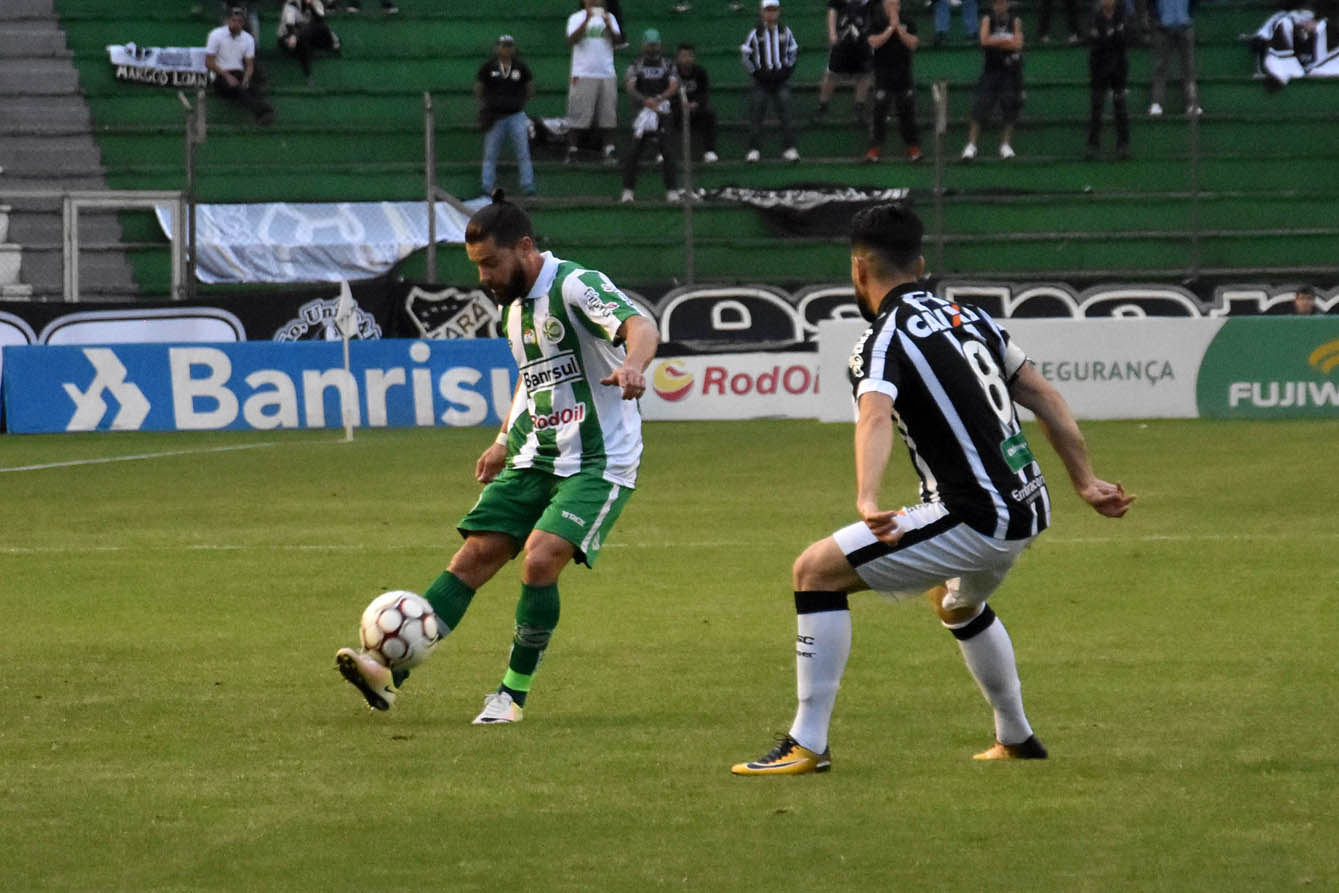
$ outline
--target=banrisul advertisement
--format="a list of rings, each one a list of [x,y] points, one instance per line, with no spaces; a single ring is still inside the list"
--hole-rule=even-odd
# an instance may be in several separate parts
[[[1323,317],[1283,318],[1226,320],[1204,354],[1195,388],[1200,418],[1262,418],[1339,417],[1339,319]]]
[[[500,425],[509,408],[516,381],[515,366],[505,341],[498,339],[440,340],[389,339],[351,343],[349,369],[345,370],[340,342],[177,344],[6,347],[4,354],[4,401],[9,431],[17,433],[137,430],[177,431],[343,427],[346,412],[356,427],[380,427]]]

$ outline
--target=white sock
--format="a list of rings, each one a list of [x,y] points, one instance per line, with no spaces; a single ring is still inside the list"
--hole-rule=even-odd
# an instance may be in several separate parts
[[[797,614],[796,679],[798,707],[789,735],[802,746],[820,755],[826,750],[830,720],[841,678],[850,653],[852,626],[850,610],[842,609]]]
[[[983,606],[983,612],[972,620],[948,628],[956,634],[986,624],[969,637],[958,641],[965,663],[994,712],[996,740],[1005,744],[1019,744],[1034,734],[1025,715],[1021,694],[1021,685],[1017,672],[1015,657],[1010,638],[1002,623],[988,606]]]

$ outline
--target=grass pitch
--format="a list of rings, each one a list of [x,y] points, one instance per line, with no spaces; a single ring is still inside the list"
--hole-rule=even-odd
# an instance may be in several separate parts
[[[573,567],[562,577],[563,617],[520,726],[475,728],[468,723],[503,673],[519,576],[513,564],[489,585],[390,714],[372,714],[332,668],[335,648],[354,642],[360,609],[382,589],[426,587],[458,544],[453,523],[474,502],[473,461],[490,437],[485,431],[364,431],[349,445],[326,433],[0,437],[0,603],[7,628],[0,660],[0,889],[862,889],[1249,890],[1339,886],[1339,717],[1333,455],[1339,423],[1117,422],[1085,425],[1100,474],[1122,480],[1140,499],[1124,521],[1102,520],[1071,495],[1060,464],[1033,428],[1029,434],[1052,484],[1056,520],[992,601],[1015,640],[1030,718],[1053,754],[1046,763],[980,764],[969,757],[991,740],[990,715],[948,637],[922,602],[893,605],[867,595],[854,598],[855,642],[832,730],[833,772],[818,777],[734,779],[728,764],[761,754],[793,714],[791,559],[808,543],[854,517],[850,426],[779,422],[649,424],[642,482],[594,573]],[[886,503],[914,501],[912,477],[900,453],[892,463]]]

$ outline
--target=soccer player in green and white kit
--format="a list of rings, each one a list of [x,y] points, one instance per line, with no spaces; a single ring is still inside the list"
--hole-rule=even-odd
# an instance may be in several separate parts
[[[457,626],[476,591],[524,549],[521,592],[507,671],[497,692],[489,694],[475,724],[520,722],[533,675],[559,619],[558,575],[573,558],[591,568],[635,486],[642,446],[638,404],[646,386],[644,374],[658,347],[657,329],[604,274],[536,249],[531,222],[523,209],[504,200],[499,189],[493,201],[470,218],[465,236],[467,254],[478,270],[480,281],[503,307],[503,323],[521,378],[503,430],[476,462],[476,478],[487,486],[458,526],[465,542],[424,594],[438,616],[444,635]],[[345,647],[337,653],[337,667],[375,709],[389,710],[408,671],[394,673],[367,655]]]

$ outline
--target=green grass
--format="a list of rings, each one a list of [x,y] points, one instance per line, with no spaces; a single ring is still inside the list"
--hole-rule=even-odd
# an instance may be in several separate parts
[[[804,545],[852,518],[850,426],[770,422],[648,425],[643,479],[595,573],[575,567],[563,576],[564,615],[522,725],[494,729],[468,725],[504,667],[518,580],[515,565],[500,573],[389,714],[372,714],[332,669],[334,649],[352,641],[363,604],[384,588],[424,588],[458,543],[452,525],[474,500],[473,460],[489,437],[482,431],[361,431],[351,446],[330,433],[0,437],[0,468],[169,451],[269,444],[245,449],[0,473],[0,608],[7,624],[0,689],[0,887],[7,889],[844,889],[1255,890],[1337,886],[1339,704],[1334,673],[1335,530],[1328,472],[1339,423],[1108,422],[1085,426],[1100,473],[1121,479],[1140,499],[1125,521],[1101,520],[1069,492],[1054,454],[1037,449],[1053,484],[1057,518],[992,601],[1015,639],[1030,717],[1053,754],[1045,764],[979,764],[968,757],[990,741],[990,716],[949,638],[924,606],[855,597],[855,645],[832,730],[834,772],[813,778],[734,779],[728,763],[762,753],[793,713],[789,563]],[[890,473],[888,504],[914,498],[901,455]]]

